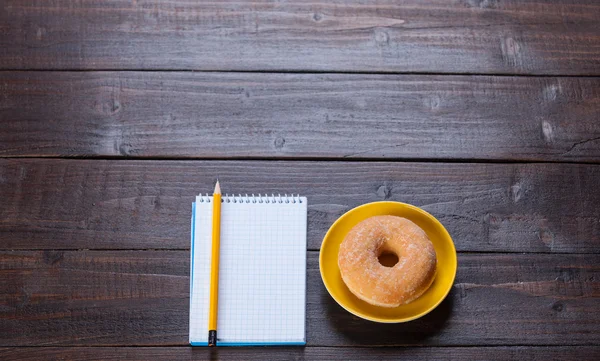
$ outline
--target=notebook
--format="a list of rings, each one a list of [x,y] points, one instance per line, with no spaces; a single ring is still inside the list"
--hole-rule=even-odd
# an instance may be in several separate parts
[[[292,345],[305,345],[306,258],[307,202],[306,197],[294,196],[226,196],[222,196],[221,221],[218,317],[217,322],[217,346]],[[194,346],[208,346],[208,321],[212,228],[212,196],[198,195],[192,209],[191,250],[190,320],[189,343]]]

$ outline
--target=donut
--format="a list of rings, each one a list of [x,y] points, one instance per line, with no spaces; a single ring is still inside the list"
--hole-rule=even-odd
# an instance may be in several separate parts
[[[431,285],[435,276],[437,263],[435,249],[424,231],[414,223],[407,219],[401,217],[385,215],[367,218],[354,226],[346,236],[340,246],[338,257],[338,263],[342,278],[349,290],[358,298],[370,304],[383,307],[395,307],[411,302],[421,296]],[[397,263],[391,267],[384,266],[379,261],[379,257],[385,253],[391,253],[398,257]]]

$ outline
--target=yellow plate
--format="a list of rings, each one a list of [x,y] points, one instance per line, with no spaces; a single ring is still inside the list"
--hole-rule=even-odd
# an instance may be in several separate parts
[[[320,253],[320,270],[323,281],[330,295],[335,299],[337,303],[352,314],[368,320],[384,323],[397,323],[410,321],[418,318],[428,313],[441,303],[451,289],[455,278],[457,267],[457,259],[455,247],[449,234],[442,224],[433,216],[420,208],[408,204],[397,202],[374,202],[357,207],[344,214],[331,226],[322,243]],[[423,295],[416,300],[408,304],[393,308],[386,308],[371,305],[359,299],[351,293],[342,280],[338,264],[338,256],[339,246],[351,228],[363,220],[376,215],[391,215],[403,217],[412,221],[424,230],[432,242],[436,251],[437,261],[437,272],[433,284]]]

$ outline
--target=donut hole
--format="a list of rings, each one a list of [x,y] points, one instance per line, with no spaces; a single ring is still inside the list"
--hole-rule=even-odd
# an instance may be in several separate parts
[[[389,251],[385,251],[381,252],[378,257],[378,261],[382,266],[390,268],[395,266],[399,261],[399,259],[398,255],[393,252]]]

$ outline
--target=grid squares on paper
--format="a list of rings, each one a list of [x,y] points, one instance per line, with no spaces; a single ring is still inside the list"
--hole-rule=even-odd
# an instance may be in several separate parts
[[[307,207],[306,198],[301,198],[302,202],[235,202],[223,202],[221,212],[221,236],[219,290],[218,344],[271,344],[286,343],[303,344],[305,339],[306,255],[306,235]],[[212,202],[206,202],[206,197],[197,198],[195,206],[193,245],[193,261],[190,310],[190,344],[203,344],[207,342],[208,306],[210,275],[210,256],[212,224]]]

